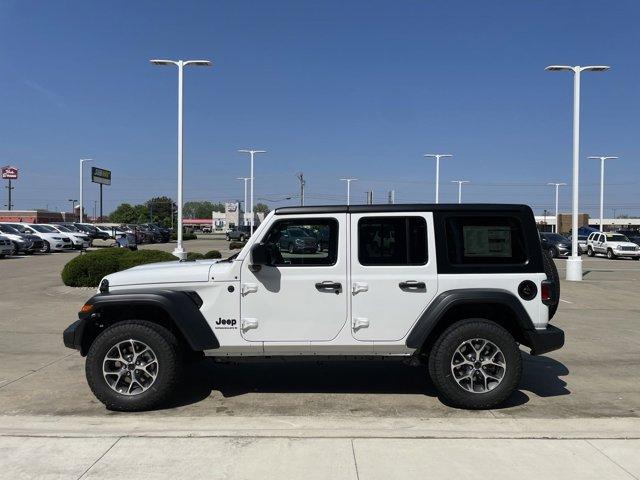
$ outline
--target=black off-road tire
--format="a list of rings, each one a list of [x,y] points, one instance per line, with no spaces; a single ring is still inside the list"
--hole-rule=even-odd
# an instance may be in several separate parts
[[[119,322],[103,331],[94,341],[88,351],[85,368],[88,383],[93,393],[109,410],[122,411],[137,411],[150,410],[164,405],[173,395],[182,375],[183,356],[179,342],[173,334],[162,326],[143,320],[128,320]],[[113,390],[104,378],[102,369],[105,356],[113,346],[120,342],[130,339],[140,341],[147,345],[153,350],[158,362],[158,370],[156,379],[146,391],[136,395],[124,395]]]
[[[558,271],[554,261],[550,256],[543,252],[543,258],[544,270],[546,274],[547,279],[551,281],[553,285],[553,294],[554,302],[548,305],[549,311],[549,320],[551,320],[555,314],[558,308],[560,296],[560,280]]]
[[[436,341],[430,352],[428,362],[428,368],[431,379],[444,401],[451,406],[468,409],[487,409],[495,407],[502,403],[512,394],[519,384],[522,373],[522,362],[520,349],[512,335],[505,329],[494,322],[484,319],[466,319],[455,323],[445,330]],[[506,367],[502,381],[493,389],[483,393],[470,392],[461,387],[454,378],[451,368],[451,361],[456,350],[464,341],[478,338],[488,340],[498,346],[504,355]]]

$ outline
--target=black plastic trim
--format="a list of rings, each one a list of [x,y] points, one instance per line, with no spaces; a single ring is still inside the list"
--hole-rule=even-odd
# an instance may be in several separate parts
[[[559,349],[564,345],[565,338],[564,331],[552,325],[547,325],[546,329],[540,330],[531,330],[523,332],[528,341],[527,346],[531,347],[531,355],[539,355]]]
[[[84,326],[94,314],[100,314],[101,311],[110,307],[127,306],[125,307],[148,305],[160,308],[166,312],[189,345],[195,351],[200,351],[219,348],[219,343],[208,323],[200,311],[194,297],[199,298],[195,292],[164,290],[122,290],[109,293],[101,293],[93,296],[85,303],[93,306],[90,314],[79,314],[79,320],[68,327],[63,334],[65,345],[71,348],[81,349]]]
[[[510,292],[502,289],[461,289],[446,291],[437,296],[422,315],[407,337],[406,343],[407,347],[416,349],[421,347],[426,341],[432,331],[447,312],[451,308],[466,304],[498,304],[507,306],[514,312],[518,326],[522,331],[529,330],[534,330],[533,322],[518,298]]]

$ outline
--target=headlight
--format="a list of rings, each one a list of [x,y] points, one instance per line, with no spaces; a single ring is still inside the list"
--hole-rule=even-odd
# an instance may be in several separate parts
[[[52,237],[52,239],[57,240],[63,240],[63,238],[61,237]]]
[[[617,250],[621,250],[624,248],[620,245],[616,245],[614,248]]]
[[[300,239],[295,239],[295,243],[298,244],[304,244],[304,240]]]

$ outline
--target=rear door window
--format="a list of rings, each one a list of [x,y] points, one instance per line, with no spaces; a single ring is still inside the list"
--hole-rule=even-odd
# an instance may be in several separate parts
[[[379,265],[423,265],[427,263],[427,231],[426,222],[423,217],[365,217],[360,219],[358,223],[358,255],[359,263],[366,266]]]

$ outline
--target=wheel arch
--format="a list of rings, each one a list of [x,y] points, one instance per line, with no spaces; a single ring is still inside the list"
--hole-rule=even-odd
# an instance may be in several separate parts
[[[218,348],[219,342],[199,309],[203,302],[195,292],[188,291],[156,290],[152,291],[121,291],[97,294],[84,305],[91,305],[90,312],[78,314],[80,319],[74,333],[73,345],[84,356],[95,339],[101,332],[110,326],[122,321],[135,319],[149,321],[165,328],[170,331],[188,348],[194,351],[200,351]]]
[[[508,291],[499,289],[462,289],[446,291],[437,296],[422,315],[407,337],[406,345],[419,351],[428,352],[435,341],[448,327],[460,320],[472,318],[478,318],[490,320],[504,327],[514,338],[518,342],[528,346],[529,341],[526,331],[534,329],[533,322],[517,297]]]

